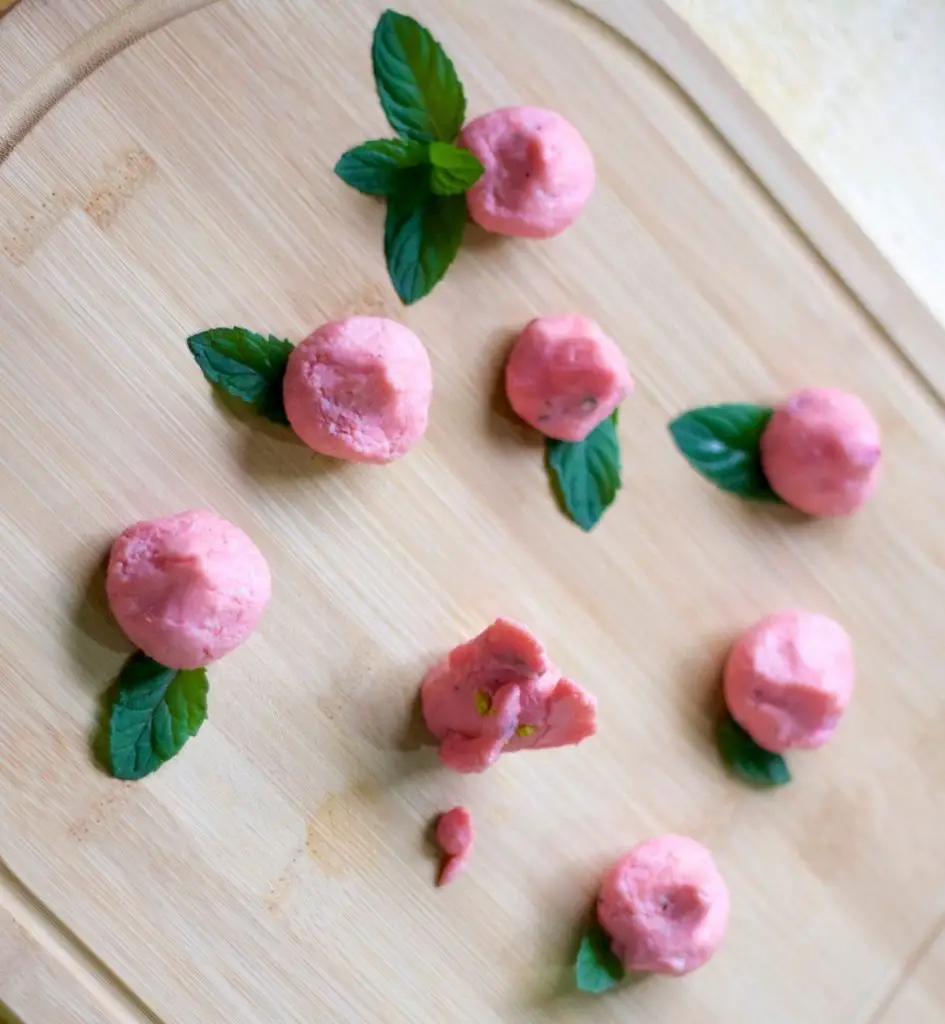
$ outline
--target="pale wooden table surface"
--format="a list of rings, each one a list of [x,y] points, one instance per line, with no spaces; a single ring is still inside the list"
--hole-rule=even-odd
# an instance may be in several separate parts
[[[326,170],[340,140],[380,122],[370,89],[353,92],[345,61],[326,63],[328,100],[299,106],[325,44],[302,4],[234,1],[191,16],[110,62],[55,108],[1,170],[4,644],[0,697],[0,994],[29,1024],[126,1024],[154,1020],[572,1020],[581,1004],[551,999],[572,922],[585,904],[603,863],[633,837],[661,829],[692,831],[714,846],[736,892],[736,914],[729,948],[708,970],[596,1003],[588,1019],[652,1024],[940,1024],[945,998],[941,507],[945,502],[943,394],[905,368],[896,347],[838,283],[718,139],[639,57],[560,9],[535,29],[537,55],[579,47],[580,59],[549,75],[536,56],[517,64],[515,39],[533,28],[502,0],[481,21],[459,0],[441,3],[429,20],[461,29],[452,48],[477,105],[540,87],[544,102],[574,111],[602,157],[600,190],[586,218],[549,248],[483,247],[464,256],[441,291],[405,315],[363,257],[377,246],[371,206],[334,189]],[[258,635],[216,671],[211,721],[184,757],[138,788],[119,785],[89,770],[87,739],[101,685],[121,661],[121,642],[85,586],[112,535],[124,521],[166,507],[208,501],[249,529],[273,563],[278,598]],[[386,471],[320,471],[283,439],[235,420],[210,401],[177,340],[210,320],[250,318],[290,337],[353,306],[387,312],[411,322],[432,348],[440,396],[430,434],[417,454]],[[703,488],[666,451],[664,422],[681,405],[843,380],[877,408],[889,442],[889,473],[880,497],[856,523],[807,525],[753,515]],[[536,456],[509,423],[482,408],[501,358],[497,325],[522,321],[554,295],[624,330],[641,389],[622,431],[632,469],[621,503],[591,538],[561,522],[542,489]],[[561,664],[597,692],[608,726],[592,747],[511,760],[480,781],[444,778],[422,752],[403,747],[404,712],[430,654],[478,629],[503,604],[544,634]],[[859,694],[848,724],[830,748],[800,764],[797,785],[759,798],[719,776],[705,727],[719,657],[734,628],[789,598],[843,617],[853,629],[862,659]],[[820,2],[816,34],[808,26],[789,47],[770,28],[776,6],[720,0],[686,9],[814,166],[867,145],[861,120],[815,125],[825,94],[755,83],[764,54],[801,54],[843,84],[823,41],[852,32],[856,67],[894,32],[916,35],[923,57],[878,92],[902,133],[869,139],[869,175],[861,152],[831,184],[911,283],[935,252],[892,248],[893,205],[876,202],[872,168],[899,148],[936,142],[927,107],[915,108],[934,39],[933,4]],[[36,70],[122,0],[28,4],[0,24],[0,97],[14,98]],[[436,895],[421,829],[445,799],[469,798],[482,818],[482,843],[464,886]],[[326,32],[354,66],[379,4],[323,0]],[[934,218],[933,181],[903,192]],[[602,91],[617,90],[617,108],[583,120]],[[810,26],[815,4],[792,3],[791,24]],[[600,0],[601,11],[654,7],[636,0]],[[803,198],[811,190],[791,180],[767,182]],[[825,217],[825,236],[849,237],[838,218]],[[937,334],[913,352],[930,365]],[[622,254],[624,278],[614,279],[611,256]]]
[[[940,0],[669,0],[670,4],[689,21],[936,316],[945,324],[945,290],[940,286],[945,260],[945,95],[945,4]],[[133,0],[82,0],[65,10],[34,0],[20,0],[32,7],[29,46],[17,37],[8,42],[0,62],[0,99],[14,94],[44,62],[105,15],[127,8]]]

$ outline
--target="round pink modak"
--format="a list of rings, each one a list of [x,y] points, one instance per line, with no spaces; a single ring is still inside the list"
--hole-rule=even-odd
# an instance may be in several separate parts
[[[558,234],[571,225],[593,192],[596,176],[593,156],[587,144],[575,127],[562,116],[550,110],[525,106],[516,106],[493,111],[469,122],[462,131],[457,143],[473,153],[483,165],[484,173],[466,194],[470,217],[486,230],[500,234],[536,238],[547,238]]]
[[[242,530],[210,510],[200,509],[136,523],[122,532],[111,549],[105,584],[110,607],[121,629],[138,648],[154,660],[172,669],[196,669],[224,656],[245,641],[255,629],[272,592],[269,566],[259,549]]]

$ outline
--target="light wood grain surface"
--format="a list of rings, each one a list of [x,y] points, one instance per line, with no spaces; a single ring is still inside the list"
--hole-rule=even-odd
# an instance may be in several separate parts
[[[671,4],[684,15],[822,179],[939,319],[945,323],[945,298],[940,280],[945,261],[945,177],[939,172],[945,161],[945,4],[935,0],[674,0]]]
[[[226,0],[176,21],[114,57],[56,103],[0,167],[0,401],[4,410],[0,715],[0,997],[23,1021],[573,1021],[832,1023],[932,1021],[942,1004],[941,960],[945,693],[940,682],[945,559],[938,516],[945,494],[945,424],[936,385],[914,369],[943,339],[893,275],[659,3],[599,0],[594,9],[666,57],[739,147],[791,207],[790,220],[695,109],[627,40],[574,8],[544,0],[404,2],[439,35],[462,72],[473,113],[514,101],[553,105],[579,124],[598,156],[601,183],[585,215],[568,234],[545,244],[503,242],[475,232],[444,284],[410,311],[399,307],[382,272],[379,206],[336,183],[329,170],[341,148],[385,130],[369,78],[367,40],[382,3],[260,3]],[[101,557],[128,521],[206,503],[246,528],[271,560],[275,597],[257,636],[212,669],[211,720],[182,756],[141,784],[119,784],[95,770],[88,747],[101,696],[128,651],[102,604]],[[359,310],[403,318],[429,345],[437,382],[430,430],[415,453],[387,468],[333,465],[212,398],[182,343],[193,330],[232,321],[298,338],[324,319]],[[664,424],[683,407],[712,400],[769,400],[811,382],[850,387],[870,402],[886,431],[888,472],[874,504],[850,523],[814,523],[737,504],[710,490],[674,454]],[[826,751],[796,759],[796,784],[777,794],[750,793],[720,774],[710,737],[721,658],[735,633],[762,613],[794,603],[822,610],[846,622],[858,648],[860,687],[846,724]],[[568,524],[550,502],[537,443],[493,398],[508,337],[535,313],[574,309],[596,318],[620,341],[640,384],[621,421],[627,483],[618,503],[590,537]],[[520,617],[544,637],[560,666],[599,695],[602,733],[577,749],[511,756],[480,778],[444,773],[414,727],[415,686],[431,660],[502,613]],[[606,863],[638,839],[665,830],[690,832],[713,846],[734,894],[732,938],[710,967],[682,982],[655,981],[590,1002],[563,983],[575,931]],[[481,837],[468,875],[439,893],[423,832],[435,813],[461,799],[474,809]],[[815,221],[850,292],[791,223]]]
[[[670,6],[688,21],[772,121],[925,304],[945,324],[945,294],[940,287],[941,269],[945,264],[945,180],[938,169],[945,164],[945,8],[938,0],[668,0]],[[76,5],[27,0],[28,7],[0,26],[0,98],[15,96],[44,65],[104,16],[130,7],[134,0],[84,0]]]

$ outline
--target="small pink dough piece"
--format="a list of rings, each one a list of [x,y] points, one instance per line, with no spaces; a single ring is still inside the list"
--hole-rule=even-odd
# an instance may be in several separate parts
[[[494,763],[503,751],[548,748],[578,743],[596,732],[596,699],[566,677],[550,662],[543,646],[525,627],[501,617],[475,638],[459,646],[427,674],[421,685],[422,709],[427,726],[440,741],[440,757],[446,765],[460,772],[481,772]]]
[[[105,586],[112,611],[124,633],[145,654],[171,669],[192,669],[208,664],[236,648],[252,634],[271,595],[271,575],[264,556],[242,530],[213,512],[200,509],[134,524],[121,533],[111,549]]]
[[[800,610],[788,610],[769,615],[752,626],[736,643],[729,654],[724,670],[724,692],[726,704],[733,717],[763,749],[778,753],[794,748],[817,748],[827,742],[833,734],[852,696],[855,674],[851,640],[841,625],[824,615]]]
[[[692,838],[666,834],[641,843],[619,860],[605,876],[597,901],[597,914],[600,925],[611,936],[612,949],[628,971],[683,975],[703,966],[720,947],[726,934],[730,910],[729,892],[709,850]]]
[[[443,886],[450,883],[466,868],[474,841],[474,829],[471,814],[465,807],[458,806],[440,815],[436,827],[436,839],[445,856],[437,884]]]
[[[486,230],[507,235],[541,238],[557,235],[572,223],[593,192],[596,175],[593,155],[577,129],[558,113],[540,108],[517,106],[493,111],[467,123],[457,143],[470,150],[484,166],[484,174],[466,194],[470,217]]]
[[[404,455],[425,432],[432,391],[432,371],[427,351],[417,336],[403,324],[382,317],[354,316],[320,326],[294,349],[289,359],[283,385],[286,413],[295,432],[308,446],[325,455],[345,460],[385,464]]]
[[[849,515],[863,505],[875,490],[880,472],[881,439],[879,426],[868,408],[857,396],[834,389],[806,389],[794,394],[776,410],[762,437],[760,446],[763,469],[774,491],[788,504],[812,516],[831,517]]]
[[[594,321],[578,316],[550,316],[533,319],[515,341],[506,366],[505,383],[508,399],[515,412],[529,424],[547,436],[573,442],[582,440],[632,392],[634,383],[619,347]]]

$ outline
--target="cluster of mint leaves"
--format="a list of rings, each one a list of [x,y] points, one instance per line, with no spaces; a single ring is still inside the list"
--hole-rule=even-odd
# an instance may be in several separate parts
[[[209,685],[206,669],[176,670],[162,665],[138,651],[129,658],[119,676],[108,722],[108,760],[111,773],[121,780],[138,780],[150,774],[179,752],[189,739],[196,735],[207,717],[207,701]]]
[[[454,144],[466,117],[465,93],[452,62],[431,33],[413,18],[388,10],[381,15],[373,35],[372,64],[378,96],[385,116],[398,137],[368,141],[342,154],[334,170],[344,182],[361,192],[386,199],[384,250],[389,276],[397,294],[408,306],[429,294],[446,273],[461,245],[467,218],[465,192],[477,182],[485,169],[472,153]]]

